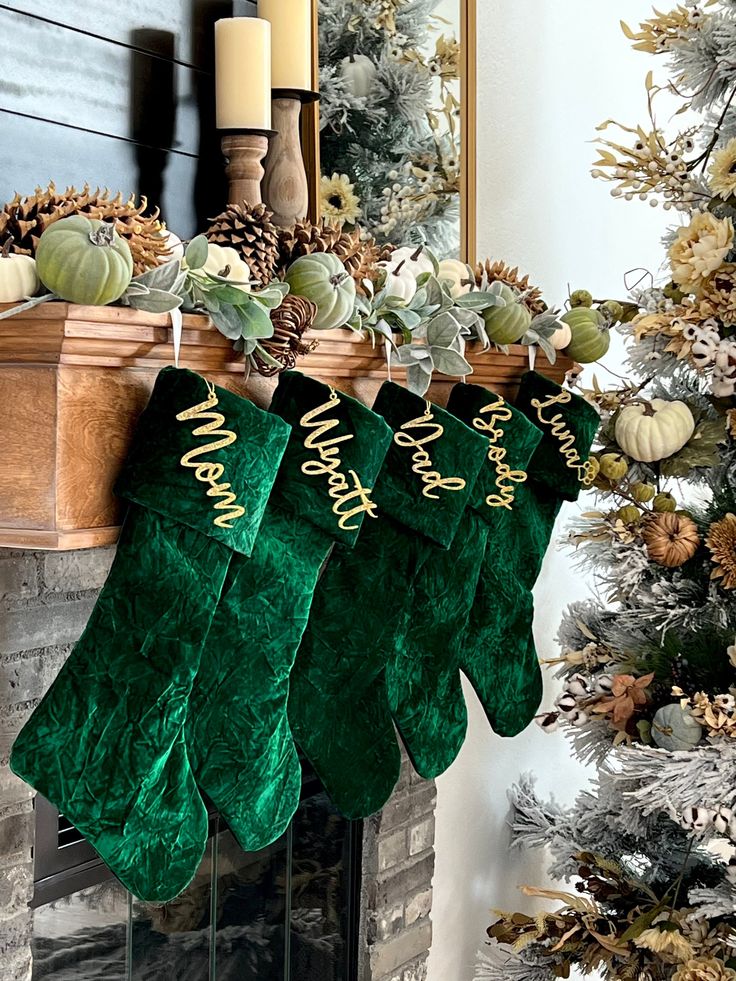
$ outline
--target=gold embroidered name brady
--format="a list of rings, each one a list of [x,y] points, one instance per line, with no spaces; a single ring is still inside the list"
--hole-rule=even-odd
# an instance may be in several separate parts
[[[420,477],[425,485],[422,492],[427,499],[440,500],[440,495],[434,490],[444,490],[450,492],[458,492],[465,489],[466,481],[459,477],[444,477],[434,469],[434,464],[426,446],[444,436],[444,426],[435,422],[430,402],[426,402],[426,414],[404,424],[394,437],[395,444],[402,448],[413,450],[412,458],[413,462],[412,471]],[[412,430],[419,430],[419,435],[412,435]]]
[[[506,432],[497,424],[510,421],[513,417],[512,410],[499,395],[496,402],[488,405],[481,409],[481,415],[473,420],[474,427],[477,431],[488,434],[489,444],[488,459],[495,467],[497,493],[486,496],[486,504],[490,507],[502,507],[512,511],[515,498],[515,485],[527,481],[527,473],[521,470],[512,470],[506,462],[507,449],[499,444]],[[490,419],[485,419],[482,415],[490,413]]]
[[[567,467],[577,472],[578,480],[582,483],[589,484],[594,478],[593,465],[588,461],[582,461],[575,445],[575,436],[566,426],[564,417],[560,412],[548,419],[543,416],[543,411],[554,406],[567,405],[572,401],[572,393],[565,391],[555,396],[550,396],[545,402],[534,398],[530,404],[537,410],[538,421],[543,425],[550,427],[552,435],[560,442],[560,453],[565,459]]]
[[[246,509],[237,503],[237,498],[230,483],[218,483],[225,473],[224,464],[198,460],[201,457],[232,445],[237,439],[236,433],[224,428],[225,418],[221,413],[208,411],[217,407],[219,401],[213,385],[208,382],[209,397],[206,401],[176,415],[177,421],[210,420],[192,431],[194,436],[214,437],[212,442],[194,448],[183,455],[180,461],[181,466],[193,469],[197,480],[210,486],[206,493],[208,497],[221,498],[213,506],[215,510],[227,512],[214,517],[214,525],[224,529],[232,529],[234,521],[246,515]]]
[[[329,495],[334,501],[332,511],[339,518],[338,525],[343,530],[351,531],[360,529],[360,523],[347,524],[351,519],[362,513],[372,518],[377,518],[377,506],[370,498],[371,488],[363,487],[358,475],[352,470],[348,471],[347,476],[343,473],[339,445],[353,439],[353,434],[348,434],[327,438],[330,432],[340,425],[338,418],[322,418],[325,414],[339,406],[340,398],[335,390],[331,388],[331,394],[328,401],[306,413],[299,422],[302,427],[316,430],[306,438],[304,445],[306,449],[317,451],[319,459],[307,461],[302,464],[301,471],[308,476],[328,476]],[[352,480],[352,487],[348,480]]]

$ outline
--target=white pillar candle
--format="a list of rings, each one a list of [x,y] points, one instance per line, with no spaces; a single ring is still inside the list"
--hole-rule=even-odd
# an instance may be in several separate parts
[[[258,16],[270,21],[272,29],[272,84],[274,88],[308,90],[313,89],[312,68],[312,0],[258,0]]]
[[[217,20],[215,27],[217,126],[220,130],[271,129],[271,24],[266,20],[244,17]]]

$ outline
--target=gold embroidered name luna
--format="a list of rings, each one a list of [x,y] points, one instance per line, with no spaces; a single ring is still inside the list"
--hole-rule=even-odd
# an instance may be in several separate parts
[[[206,401],[176,415],[177,421],[210,420],[192,431],[194,436],[215,437],[212,442],[196,447],[184,454],[179,462],[181,466],[194,469],[196,480],[210,485],[206,493],[208,497],[221,498],[213,506],[215,510],[227,512],[214,517],[214,525],[224,529],[232,529],[233,522],[247,514],[245,508],[238,504],[230,483],[218,483],[225,473],[224,464],[198,460],[202,456],[227,447],[236,442],[237,437],[234,432],[224,429],[225,419],[222,413],[207,411],[218,407],[219,401],[213,385],[208,382],[209,397]]]
[[[545,401],[533,399],[530,405],[537,410],[538,421],[543,425],[550,427],[552,435],[560,441],[560,453],[565,459],[567,467],[577,472],[578,479],[581,483],[590,484],[594,478],[593,467],[589,460],[583,463],[575,446],[575,436],[566,426],[564,417],[560,412],[548,419],[543,416],[543,410],[556,406],[569,404],[572,400],[572,393],[563,390],[557,396],[552,396]]]
[[[395,444],[402,448],[413,450],[412,458],[413,462],[412,471],[420,477],[425,485],[422,492],[427,499],[440,500],[440,495],[434,490],[444,490],[450,492],[457,492],[465,489],[466,481],[459,477],[444,477],[434,469],[434,464],[426,446],[444,436],[444,426],[434,421],[431,404],[427,401],[425,414],[404,424],[394,437]],[[411,430],[420,430],[419,435],[412,435]]]
[[[364,488],[356,472],[349,469],[347,476],[343,473],[339,445],[353,439],[353,434],[348,434],[327,438],[330,432],[340,425],[338,418],[321,418],[328,412],[337,408],[341,402],[336,390],[332,389],[328,401],[305,414],[299,422],[303,428],[316,430],[306,438],[304,445],[306,449],[317,451],[319,459],[306,461],[300,469],[306,476],[328,476],[329,495],[334,501],[332,511],[339,518],[338,525],[343,530],[351,531],[360,529],[360,523],[347,524],[351,519],[363,513],[372,518],[377,518],[377,506],[370,498],[371,488]],[[352,481],[352,487],[348,480],[348,476]]]
[[[512,411],[503,398],[498,397],[497,401],[488,405],[481,409],[481,415],[473,420],[474,427],[477,431],[488,434],[489,444],[488,459],[495,467],[497,493],[486,496],[486,505],[494,508],[501,507],[512,511],[515,498],[515,485],[527,481],[527,473],[521,470],[512,470],[506,462],[507,449],[499,444],[506,432],[497,424],[510,421],[513,417]],[[486,414],[490,414],[489,420],[482,417]]]

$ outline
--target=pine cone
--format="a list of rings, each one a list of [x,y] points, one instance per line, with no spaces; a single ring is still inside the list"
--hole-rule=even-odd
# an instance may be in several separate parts
[[[250,269],[254,280],[261,286],[266,286],[275,279],[279,263],[279,230],[272,222],[273,214],[263,203],[252,207],[245,202],[241,205],[229,204],[225,211],[213,219],[206,234],[210,243],[233,248],[243,257]]]
[[[92,192],[87,184],[78,192],[73,186],[60,193],[51,182],[46,189],[37,186],[34,194],[23,197],[18,194],[0,211],[0,243],[12,237],[12,251],[20,254],[35,255],[38,242],[45,229],[58,220],[78,213],[97,220],[113,222],[116,230],[129,244],[134,262],[134,274],[137,275],[165,260],[170,254],[163,236],[165,227],[159,219],[158,208],[150,215],[144,214],[148,206],[144,196],[138,205],[134,196],[125,200],[120,192],[111,198],[109,191],[97,189]]]
[[[647,520],[642,531],[642,538],[646,546],[649,558],[658,564],[668,568],[678,568],[694,556],[700,544],[700,539],[696,525],[689,516],[666,512],[651,515]]]
[[[476,284],[480,287],[483,283],[484,277],[490,285],[494,282],[501,282],[521,293],[527,293],[523,303],[534,316],[547,311],[547,306],[542,297],[542,293],[539,288],[530,286],[528,274],[521,278],[518,267],[512,268],[504,262],[486,259],[484,263],[478,263],[475,270]]]
[[[324,220],[316,224],[304,219],[290,229],[283,229],[280,235],[280,275],[284,274],[287,268],[299,257],[316,253],[330,253],[338,256],[356,283],[357,288],[363,292],[363,279],[376,280],[380,271],[378,263],[387,259],[393,250],[393,246],[380,246],[372,236],[363,237],[359,228],[347,232],[342,226],[332,224]]]
[[[267,376],[273,376],[281,371],[293,368],[298,358],[309,353],[316,347],[318,342],[314,341],[309,344],[302,342],[302,336],[313,324],[317,314],[317,307],[312,301],[289,293],[284,299],[281,305],[271,312],[271,319],[274,326],[274,333],[272,337],[261,341],[261,345],[271,357],[275,358],[281,364],[280,369],[269,364],[255,352],[252,357],[260,374]]]

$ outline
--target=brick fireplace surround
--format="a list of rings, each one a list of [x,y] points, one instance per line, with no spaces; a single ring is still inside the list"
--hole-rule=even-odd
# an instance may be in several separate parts
[[[0,959],[2,981],[30,981],[33,914],[28,905],[33,893],[34,808],[32,790],[12,775],[7,765],[11,746],[16,735],[52,681],[83,630],[113,558],[114,548],[48,553],[0,549]],[[432,931],[430,917],[434,863],[435,785],[413,779],[406,760],[400,782],[386,809],[365,823],[363,848],[361,965],[357,981],[424,981]]]

